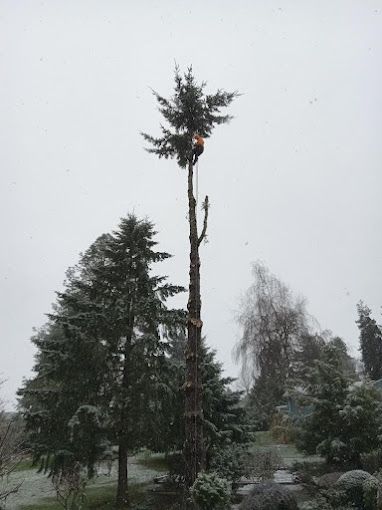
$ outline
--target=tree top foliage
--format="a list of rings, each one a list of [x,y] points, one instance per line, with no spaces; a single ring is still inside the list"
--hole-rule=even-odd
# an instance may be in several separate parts
[[[185,168],[192,157],[192,138],[196,132],[207,139],[211,134],[215,125],[223,124],[231,120],[232,116],[220,114],[221,109],[228,107],[239,92],[227,92],[219,89],[215,94],[205,94],[206,82],[196,83],[193,73],[192,66],[188,68],[187,72],[182,75],[178,66],[175,66],[175,81],[174,94],[171,98],[166,99],[155,91],[153,93],[158,103],[160,112],[166,121],[167,126],[161,125],[162,136],[157,138],[145,133],[141,133],[150,146],[146,151],[156,154],[160,158],[176,158],[180,167]]]

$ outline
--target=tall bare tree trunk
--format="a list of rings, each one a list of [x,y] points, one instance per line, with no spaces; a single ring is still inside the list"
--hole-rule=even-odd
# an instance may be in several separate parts
[[[118,453],[118,476],[117,495],[116,502],[117,508],[128,508],[129,504],[128,493],[128,469],[127,465],[128,461],[128,450],[127,443],[123,437],[119,438]]]
[[[132,339],[135,316],[130,310],[128,329],[126,336],[126,341],[124,349],[124,360],[121,392],[122,396],[121,401],[120,422],[119,426],[118,449],[118,477],[117,488],[116,507],[119,509],[124,509],[129,508],[128,479],[128,432],[129,434],[127,418],[129,410],[128,407],[129,371]],[[129,308],[132,308],[131,303]]]
[[[186,487],[190,489],[198,474],[204,467],[203,415],[201,369],[200,370],[201,332],[202,326],[201,315],[200,270],[199,246],[206,233],[208,209],[208,197],[206,197],[203,207],[205,211],[204,225],[202,233],[198,238],[196,210],[196,202],[193,192],[193,166],[190,160],[188,167],[188,190],[190,238],[190,267],[189,274],[190,278],[189,289],[187,328],[189,333],[186,348],[186,370],[185,393],[185,441],[184,452],[186,468]]]

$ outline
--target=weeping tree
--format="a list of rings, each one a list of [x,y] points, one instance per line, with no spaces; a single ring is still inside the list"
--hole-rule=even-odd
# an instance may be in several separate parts
[[[261,263],[257,262],[252,266],[253,282],[243,299],[238,317],[238,321],[242,328],[242,336],[236,348],[236,356],[242,363],[242,370],[245,376],[249,375],[254,383],[249,395],[249,403],[259,428],[269,427],[270,418],[274,414],[275,406],[281,403],[285,392],[287,379],[291,374],[291,367],[296,350],[299,346],[302,337],[307,335],[309,331],[309,318],[306,312],[303,298],[295,297],[290,289]]]
[[[166,121],[166,125],[161,125],[161,136],[157,137],[142,133],[145,140],[150,146],[146,149],[160,158],[175,158],[180,168],[188,170],[189,239],[190,243],[189,293],[188,303],[186,361],[185,404],[185,439],[184,452],[186,464],[186,486],[190,487],[203,467],[204,461],[202,389],[200,368],[201,364],[201,332],[202,328],[200,286],[200,269],[199,246],[206,237],[209,203],[207,195],[203,203],[204,216],[203,225],[199,235],[196,211],[196,201],[193,191],[193,138],[196,133],[208,139],[216,125],[227,123],[232,116],[220,114],[222,109],[228,107],[237,95],[237,92],[227,92],[219,90],[211,95],[205,93],[205,83],[196,83],[191,66],[183,76],[176,66],[175,73],[175,87],[173,97],[166,99],[154,91],[154,95],[158,103],[160,112]]]

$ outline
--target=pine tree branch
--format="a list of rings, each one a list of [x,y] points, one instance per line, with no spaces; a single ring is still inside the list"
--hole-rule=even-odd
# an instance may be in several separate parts
[[[200,246],[200,245],[204,238],[205,240],[207,229],[208,214],[209,206],[209,201],[208,196],[206,196],[204,201],[202,207],[204,211],[204,219],[203,228],[198,240],[198,246]]]

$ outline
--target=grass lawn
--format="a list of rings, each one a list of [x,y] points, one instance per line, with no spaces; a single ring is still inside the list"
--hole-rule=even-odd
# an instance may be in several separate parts
[[[274,440],[272,438],[270,431],[260,431],[256,432],[256,438],[255,447],[264,447],[271,446],[275,444]]]
[[[141,452],[135,457],[131,457],[129,461],[129,485],[132,510],[141,504],[145,504],[154,510],[167,510],[175,500],[172,496],[159,495],[152,492],[153,485],[152,481],[155,476],[165,473],[168,469],[164,455]],[[27,478],[22,488],[25,493],[11,506],[9,510],[63,510],[55,499],[50,481],[42,474],[37,474],[34,467],[31,471],[31,461],[25,458],[18,468],[20,472],[14,475]],[[116,493],[116,465],[114,465],[111,477],[102,475],[90,482],[86,492],[87,500],[83,510],[113,510]],[[293,444],[276,444],[269,432],[257,432],[256,441],[252,447],[253,452],[269,449],[275,449],[281,457],[285,467],[290,467],[296,462],[304,462],[313,463],[323,461],[317,456],[307,457],[297,451]]]
[[[113,483],[113,485],[98,487],[89,487],[87,491],[87,500],[84,509],[99,509],[110,510],[115,508],[114,504],[116,492],[116,487]],[[47,498],[39,501],[37,504],[20,506],[20,510],[62,510],[62,507],[52,498]],[[131,504],[137,504],[143,502],[145,498],[145,491],[147,484],[131,484],[129,488],[130,492]]]
[[[141,455],[136,457],[136,463],[149,469],[158,471],[158,474],[163,473],[168,471],[168,466],[164,454],[151,454],[149,455]]]
[[[256,441],[253,446],[251,451],[255,451],[272,448],[276,450],[283,460],[285,467],[291,467],[296,462],[323,462],[323,459],[317,455],[307,456],[297,450],[294,444],[279,444],[275,442],[271,435],[269,431],[262,431],[256,433]]]
[[[14,472],[19,472],[28,470],[35,469],[35,466],[32,466],[32,460],[29,458],[24,458],[18,463],[14,470]]]
[[[148,455],[144,454],[130,459],[129,468],[129,489],[132,508],[142,503],[147,503],[149,508],[157,510],[167,510],[173,501],[163,496],[156,495],[151,491],[152,485],[151,481],[156,475],[160,475],[167,471],[167,467],[165,459],[163,455],[155,454]],[[86,502],[83,510],[110,510],[115,508],[116,486],[116,478],[115,472],[111,478],[103,476],[89,483],[86,492]],[[62,510],[62,508],[53,496],[49,497],[42,497],[32,504],[25,501],[17,506],[17,510]],[[29,469],[27,462],[23,469]]]
[[[153,494],[155,493],[148,492],[149,484],[145,483],[141,484],[130,484],[129,488],[130,494],[130,500],[133,510],[137,505],[145,503],[154,510],[167,510],[175,500],[171,498]],[[98,487],[90,487],[87,491],[86,502],[84,506],[84,510],[115,510],[116,485]],[[52,498],[41,499],[38,503],[31,505],[24,505],[19,507],[20,510],[62,510],[62,507]]]

